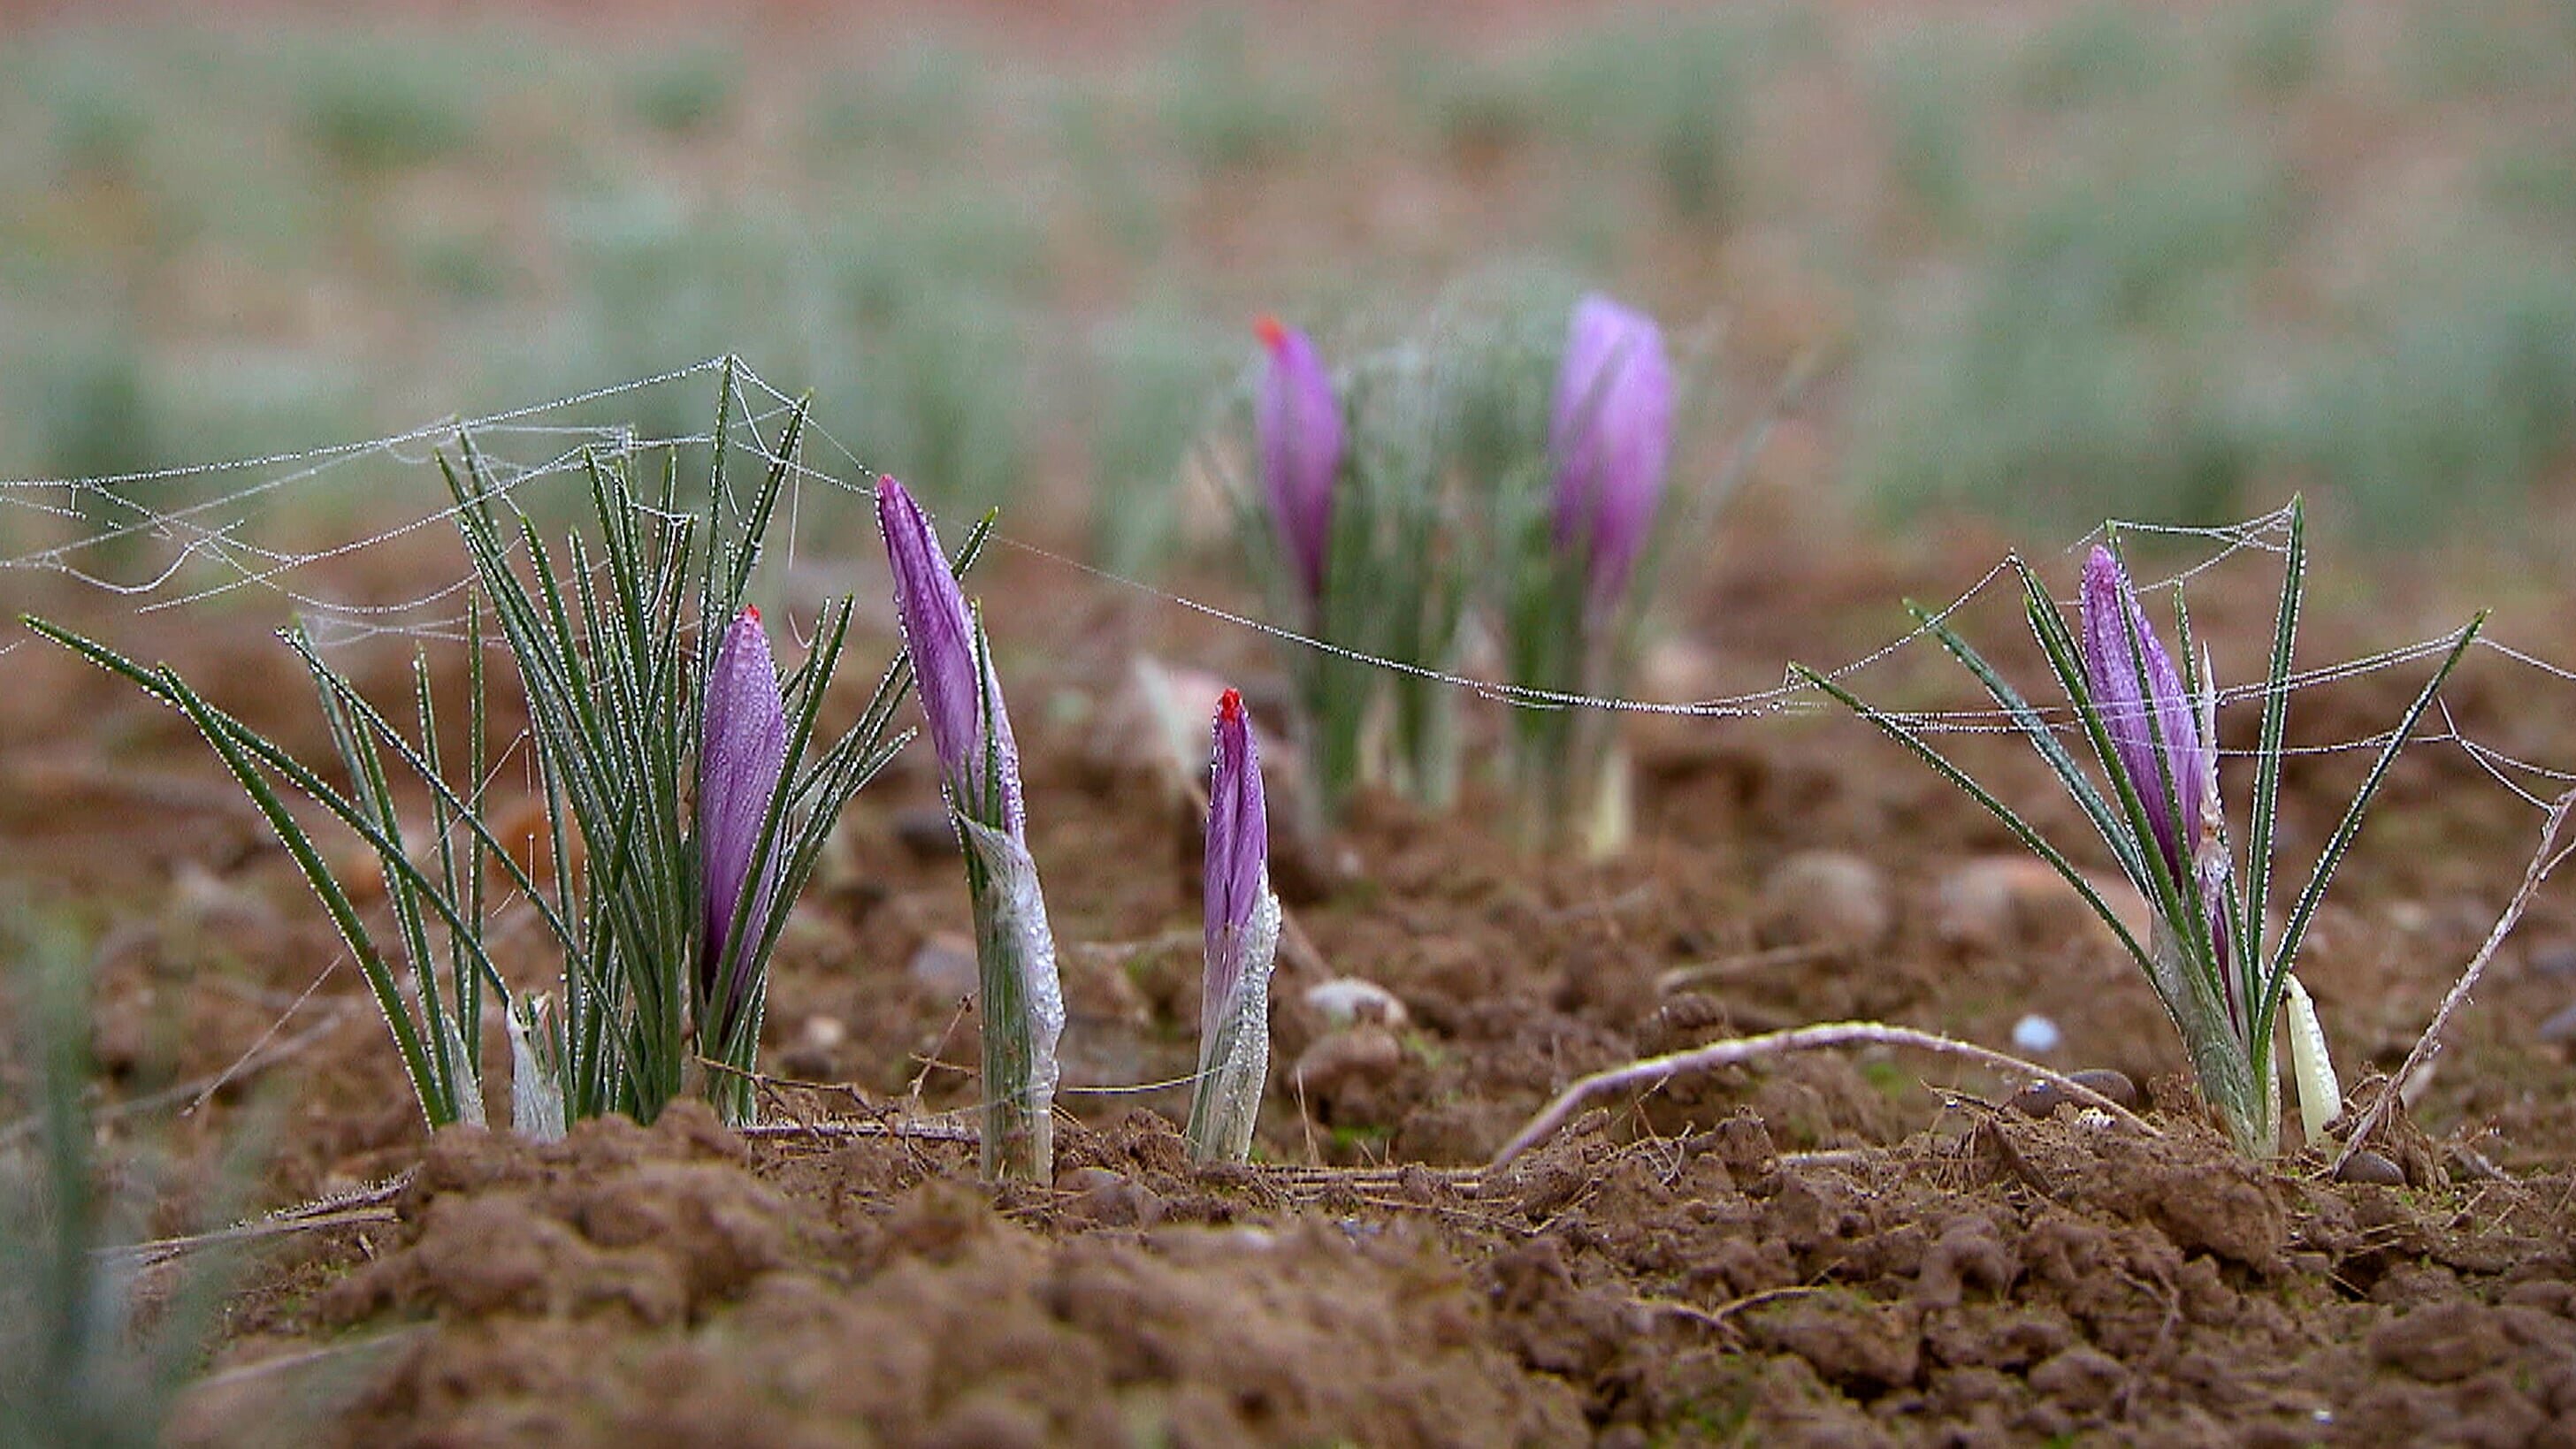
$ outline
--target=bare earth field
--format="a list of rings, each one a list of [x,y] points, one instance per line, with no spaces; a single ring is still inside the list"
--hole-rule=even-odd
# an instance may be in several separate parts
[[[182,719],[12,625],[0,636],[0,882],[92,943],[94,1116],[112,1187],[142,1205],[147,1306],[211,1269],[232,1275],[180,1445],[2576,1445],[2576,901],[2551,882],[2371,1156],[2336,1177],[2331,1149],[2240,1160],[2198,1106],[2148,983],[2058,882],[1965,798],[1854,719],[1813,708],[1746,718],[1634,714],[1637,841],[1594,865],[1519,850],[1484,766],[1504,731],[1472,710],[1461,808],[1433,816],[1390,795],[1328,838],[1282,826],[1277,879],[1295,928],[1273,992],[1273,1072],[1250,1167],[1195,1168],[1182,1143],[1199,1018],[1199,822],[1142,740],[1140,655],[1241,687],[1284,769],[1287,684],[1270,640],[1073,564],[1130,516],[1138,558],[1101,561],[1189,599],[1258,610],[1207,519],[1146,484],[1179,449],[1119,451],[1098,334],[1168,306],[1184,363],[1237,369],[1252,310],[1307,305],[1373,342],[1445,285],[1520,252],[1723,337],[1681,467],[1699,486],[1764,395],[1817,363],[1742,492],[1677,544],[1639,693],[1715,700],[1870,656],[2017,548],[2073,590],[2062,546],[2103,512],[2206,521],[2309,491],[2322,521],[2299,662],[2365,661],[2495,610],[2490,637],[2576,665],[2576,158],[2559,139],[2576,66],[2437,6],[2267,7],[2222,62],[2119,8],[1992,4],[1956,36],[1873,2],[1765,10],[1746,68],[1636,103],[1622,72],[1663,32],[1616,35],[1588,61],[1555,6],[1435,6],[1388,40],[1365,7],[1332,8],[1370,64],[1273,72],[1262,24],[1170,40],[1176,7],[971,6],[958,61],[915,7],[762,7],[703,75],[679,7],[547,6],[527,74],[388,96],[413,71],[364,46],[239,82],[318,7],[277,6],[58,101],[50,160],[0,145],[0,365],[99,346],[96,372],[0,398],[0,474],[109,475],[291,449],[687,367],[712,349],[754,357],[781,384],[871,406],[893,374],[919,385],[846,431],[872,462],[945,479],[951,521],[1004,497],[1003,546],[974,575],[1023,750],[1071,1018],[1055,1183],[981,1188],[968,905],[926,747],[862,791],[782,943],[769,989],[761,1123],[746,1133],[693,1104],[556,1143],[428,1133],[371,999],[279,843]],[[2396,768],[2299,959],[2351,1093],[2344,1124],[2374,1099],[2524,877],[2543,816],[2461,743],[2576,768],[2576,679],[2477,650]],[[255,589],[159,613],[40,567],[0,572],[0,600],[165,660],[304,759],[330,757],[284,603]],[[1499,1162],[1514,1134],[1585,1075],[1643,1057],[1828,1021],[1877,1020],[2003,1048],[2040,1015],[2038,1061],[2136,1088],[2135,1119],[2049,1103],[1984,1068],[1880,1046],[1773,1056],[1607,1100]],[[2294,879],[2430,661],[2304,683],[2292,703],[2282,832]],[[806,521],[781,588],[809,622],[814,596],[859,599],[858,682],[896,648],[865,524]],[[440,527],[305,563],[292,582],[353,605],[431,597],[466,574]],[[2258,676],[2278,580],[2258,550],[2189,578],[2224,681]],[[2043,831],[2076,840],[2084,823],[2027,747],[1993,733],[1941,737]],[[1972,685],[1920,639],[1855,679],[1875,701],[1973,709]],[[150,108],[171,75],[261,118],[196,153]],[[2006,588],[1962,626],[2017,680],[2045,679]],[[371,697],[408,706],[413,640],[350,645]],[[361,535],[369,505],[259,520],[306,550]],[[28,1140],[31,1067],[7,1032],[1,1149]],[[2141,540],[2142,578],[2169,579],[2224,550]],[[1710,143],[1697,88],[1725,83],[1752,119]],[[532,931],[493,944],[524,982],[551,970]],[[1339,977],[1381,989],[1355,1018],[1309,996]],[[943,343],[970,322],[1012,340],[1008,364]],[[0,46],[63,18],[0,0]],[[2485,196],[2475,247],[2429,223]],[[2236,752],[2255,743],[2252,708],[2224,712]]]
[[[201,1161],[271,1104],[261,1205],[333,1204],[267,1224],[179,1434],[185,1442],[524,1443],[2564,1443],[2576,1421],[2576,1106],[2563,1013],[2576,991],[2572,913],[2546,892],[2465,1016],[2379,1181],[2327,1181],[2318,1158],[2240,1163],[2193,1106],[2170,1030],[2136,971],[1967,804],[1849,719],[1653,720],[1632,730],[1644,781],[1638,849],[1598,868],[1528,859],[1481,826],[1377,799],[1288,891],[1314,954],[1290,953],[1275,993],[1276,1065],[1254,1167],[1193,1170],[1173,1122],[1186,1096],[1082,1093],[1186,1074],[1196,1018],[1195,826],[1117,741],[1119,659],[1143,644],[1276,690],[1248,641],[1118,599],[1041,557],[1004,551],[984,588],[1016,602],[1004,666],[1027,711],[1034,846],[1066,946],[1070,1111],[1055,1189],[986,1194],[940,1113],[974,1100],[957,954],[967,921],[923,765],[869,787],[783,953],[764,1060],[785,1079],[748,1141],[691,1107],[650,1128],[597,1122],[550,1148],[459,1129],[427,1141],[370,1007],[292,871],[178,720],[65,657],[20,648],[5,718],[5,863],[100,926],[97,1046],[114,1099],[236,1072],[169,1144]],[[2538,818],[2445,744],[2405,760],[2302,965],[2350,1077],[2394,1065],[2522,872]],[[2001,1105],[2017,1084],[1930,1058],[1821,1052],[1686,1079],[1595,1113],[1499,1171],[1483,1165],[1549,1097],[1580,1074],[1738,1033],[1867,1015],[2002,1045],[2025,1010],[2059,1024],[2058,1067],[2114,1067],[2147,1086],[2150,1129]],[[1892,637],[1882,599],[1962,584],[1883,548],[1733,527],[1721,558],[1834,557],[1833,570],[1718,567],[1681,660],[1706,687],[1757,684],[1778,659]],[[312,749],[290,658],[257,628],[203,616],[119,625],[125,643],[189,658],[219,694]],[[2485,659],[2447,694],[2464,734],[2531,755],[2565,743],[2563,718],[2534,719],[2509,667]],[[2415,681],[2393,669],[2300,694],[2294,739],[2348,742],[2393,719]],[[2200,581],[2195,615],[2226,659],[2261,627],[2268,579],[2235,562]],[[2360,762],[2341,752],[2306,757],[2290,783],[2293,854],[2320,838]],[[1378,982],[1401,1004],[1401,1020],[1329,1024],[1304,999],[1322,970]],[[2036,765],[2003,748],[1968,753],[2017,800],[2047,799]],[[2350,657],[2355,621],[2321,613],[2308,658]],[[1973,557],[1973,534],[1925,551]]]

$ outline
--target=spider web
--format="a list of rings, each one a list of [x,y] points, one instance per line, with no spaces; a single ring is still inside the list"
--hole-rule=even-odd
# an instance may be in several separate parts
[[[498,503],[532,513],[569,503],[592,456],[636,458],[661,449],[712,446],[715,428],[649,435],[622,421],[588,421],[678,390],[703,398],[729,366],[738,384],[729,442],[752,460],[785,467],[788,489],[766,548],[792,572],[799,552],[871,536],[875,470],[822,419],[808,419],[801,456],[782,459],[774,450],[798,401],[730,357],[713,357],[679,369],[474,418],[446,417],[386,436],[298,451],[101,477],[0,479],[0,578],[56,575],[138,616],[207,607],[236,595],[267,593],[288,608],[326,651],[387,634],[425,641],[463,639],[473,581],[460,556],[453,576],[406,599],[364,601],[344,593],[351,559],[454,526],[446,490],[423,480],[437,450],[470,433],[488,468]],[[1817,711],[1830,703],[1782,664],[1779,686],[1689,701],[1617,698],[1530,688],[1379,656],[1313,637],[1281,623],[1098,567],[1016,536],[1005,525],[995,542],[1107,589],[1140,595],[1157,606],[1521,709],[1581,708],[1745,722]],[[2277,559],[2286,552],[2290,515],[2284,510],[2217,527],[2111,523],[2065,545],[2069,556],[2111,533],[2150,535],[2195,558],[2139,587],[2145,596],[2165,594],[2247,555]],[[2468,734],[2445,702],[2414,744],[2459,749],[2489,779],[2537,811],[2576,781],[2576,761],[2533,760]],[[2295,692],[2437,660],[2456,641],[2456,629],[2294,671],[2285,687]],[[2576,667],[2489,633],[2475,641],[2488,666],[2536,676],[2548,686],[2576,685]],[[1889,711],[1891,719],[1928,734],[2010,734],[2020,727],[1996,709]],[[1939,650],[1927,621],[1823,672],[1840,683],[1864,677],[1910,651]],[[1963,617],[1999,587],[2018,595],[2017,559],[2002,558],[1927,618],[1940,623]],[[2378,750],[2385,733],[2289,746],[2302,756]],[[335,505],[365,524],[319,542],[298,538]],[[2260,678],[2219,688],[2222,709],[2260,701],[2268,687]],[[2076,728],[2068,706],[2039,704],[2039,714],[2061,730]],[[0,641],[0,659],[29,642],[22,632]],[[421,508],[386,508],[386,500],[417,498]]]
[[[764,466],[783,466],[787,487],[765,548],[793,574],[800,549],[838,558],[873,539],[874,469],[822,419],[808,419],[797,458],[776,453],[798,401],[733,359],[715,356],[687,367],[480,417],[447,417],[383,437],[299,451],[102,477],[0,479],[0,582],[13,612],[24,607],[22,585],[50,578],[133,617],[240,606],[239,596],[271,596],[326,651],[380,638],[463,642],[474,579],[460,554],[451,575],[405,598],[366,600],[342,592],[365,572],[349,562],[453,529],[454,503],[433,477],[436,452],[471,434],[498,504],[541,519],[587,507],[587,465],[601,453],[630,460],[716,442],[712,408],[705,431],[651,436],[610,418],[673,388],[706,398],[729,367],[737,383],[727,442]],[[1355,651],[1247,612],[1097,567],[1002,529],[993,542],[1154,606],[1389,672],[1417,676],[1511,708],[1612,710],[1746,725],[1836,708],[1781,661],[1781,685],[1691,701],[1613,698],[1526,688]],[[2111,523],[2065,545],[2069,557],[2111,532],[2156,536],[2190,561],[2139,586],[2152,599],[2217,570],[2286,556],[2291,515],[2285,510],[2218,527]],[[2437,702],[2411,748],[2457,748],[2485,778],[2541,815],[2576,782],[2576,763],[2530,759],[2467,733],[2447,702]],[[2000,589],[2019,603],[2019,558],[2000,558],[1925,621],[1824,672],[1839,683],[1863,678],[1910,653],[1941,652],[1932,623],[1961,619]],[[2458,639],[2451,628],[2428,637],[2294,670],[2284,687],[2294,693],[2398,669],[2424,674]],[[2485,633],[2452,688],[2475,666],[2535,677],[2542,688],[2576,684],[2576,667]],[[1925,734],[2015,734],[2022,726],[1995,709],[1888,711],[1890,718]],[[2287,746],[2297,756],[2378,751],[2386,733]],[[505,770],[528,768],[526,736],[497,750],[476,796]],[[1190,1085],[1186,1076],[1169,1082],[1067,1086],[1066,1095],[1116,1095]],[[2219,688],[2220,705],[2240,708],[2265,697],[2261,679]],[[2079,729],[2070,706],[2039,704],[2038,714],[2062,732]],[[0,678],[9,655],[31,641],[22,628],[0,639]],[[315,542],[315,519],[364,519]],[[922,1123],[968,1119],[972,1107],[921,1116]]]

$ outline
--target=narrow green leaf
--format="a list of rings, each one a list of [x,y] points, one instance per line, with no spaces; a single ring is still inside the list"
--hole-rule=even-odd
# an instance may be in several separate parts
[[[159,671],[167,695],[193,722],[264,815],[319,899],[357,963],[391,1031],[425,1117],[432,1129],[455,1121],[454,1102],[442,1094],[416,1026],[402,1000],[399,983],[324,857],[220,716],[173,671]]]
[[[1984,687],[2008,717],[2022,731],[2082,809],[2125,873],[2135,881],[2141,872],[2136,841],[2123,829],[2092,780],[2064,747],[2047,721],[1978,651],[1944,621],[1919,606],[1908,604],[1915,618]]]
[[[2304,516],[2302,502],[2294,497],[2289,506],[2289,536],[2273,643],[2267,670],[2256,759],[2257,771],[2252,802],[2246,862],[2249,874],[2248,909],[2257,924],[2268,918],[2282,764],[2285,752],[2286,718],[2294,644],[2302,605],[2305,563]],[[2258,951],[2254,959],[2259,970],[2264,954]]]

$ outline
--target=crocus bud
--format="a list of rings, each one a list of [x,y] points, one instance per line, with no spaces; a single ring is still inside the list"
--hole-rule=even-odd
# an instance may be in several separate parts
[[[896,610],[909,651],[930,739],[952,804],[957,811],[1020,840],[1024,833],[1024,815],[1015,745],[997,681],[991,676],[979,629],[926,516],[896,479],[878,480],[878,510],[893,579]]]
[[[704,907],[701,984],[710,999],[731,1002],[749,971],[753,942],[733,947],[737,931],[757,932],[769,913],[776,874],[775,858],[758,862],[759,880],[747,904],[742,895],[753,874],[764,820],[784,767],[786,748],[784,707],[775,668],[757,608],[748,608],[726,629],[708,673],[697,775],[698,844]],[[718,993],[716,974],[730,947],[738,950],[728,990]]]
[[[1226,689],[1221,696],[1215,722],[1203,877],[1205,946],[1200,1063],[1188,1132],[1193,1154],[1201,1160],[1243,1161],[1247,1156],[1266,1080],[1268,1060],[1268,986],[1281,927],[1281,911],[1268,885],[1266,812],[1257,746],[1238,691]]]
[[[2151,628],[2123,566],[2110,550],[2096,545],[2086,560],[2080,602],[2081,646],[2087,686],[2112,740],[2117,764],[2143,803],[2157,846],[2178,886],[2189,889],[2199,873],[2193,866],[2206,833],[2215,828],[2216,756],[2212,741],[2204,738],[2197,710],[2169,656]],[[2182,814],[2178,823],[2172,809],[2177,801]]]
[[[918,691],[966,856],[970,903],[976,926],[983,1102],[980,1131],[981,1165],[987,1180],[1052,1181],[1052,1102],[1060,1074],[1056,1051],[1066,1017],[1054,948],[1034,860],[1027,849],[1018,761],[999,686],[979,622],[967,606],[929,522],[899,482],[883,477],[878,484],[878,510],[892,572],[897,613],[910,651]]]
[[[1215,1035],[1215,1026],[1243,973],[1241,942],[1268,891],[1266,808],[1257,745],[1239,693],[1230,687],[1222,693],[1215,720],[1203,876],[1206,977],[1202,1008],[1203,1039]]]
[[[1659,328],[1651,318],[1595,293],[1582,298],[1573,314],[1552,408],[1551,453],[1557,466],[1554,533],[1559,546],[1580,552],[1590,600],[1600,608],[1615,604],[1627,585],[1659,508],[1670,447],[1672,380]]]
[[[1263,489],[1284,548],[1309,601],[1321,598],[1328,555],[1335,483],[1344,451],[1343,419],[1327,372],[1308,335],[1265,314],[1256,320],[1256,332],[1271,356],[1271,365],[1257,397],[1256,415]]]

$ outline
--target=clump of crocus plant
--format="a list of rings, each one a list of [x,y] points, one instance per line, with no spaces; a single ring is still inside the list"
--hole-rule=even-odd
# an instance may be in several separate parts
[[[1053,945],[1034,861],[1028,851],[1017,752],[981,622],[969,608],[928,520],[899,482],[886,477],[878,483],[878,513],[893,575],[895,599],[928,730],[964,852],[977,939],[982,1078],[981,1162],[987,1180],[1052,1181],[1052,1106],[1059,1075],[1056,1049],[1066,1019]]]
[[[1915,721],[1867,707],[1840,684],[1810,670],[1798,671],[1965,789],[2073,886],[2144,970],[2180,1034],[2206,1100],[2241,1153],[2268,1158],[2279,1146],[2279,1066],[2272,1047],[2280,1009],[2289,1004],[2303,1121],[2312,1140],[2335,1114],[2335,1089],[2317,1023],[2291,970],[2323,891],[2357,834],[2368,804],[2442,683],[2475,637],[2484,616],[2464,627],[2383,746],[2276,934],[2267,931],[2290,670],[2305,569],[2303,514],[2294,501],[2287,515],[2284,581],[2265,684],[2246,852],[2231,853],[2219,782],[2215,686],[2205,650],[2195,662],[2187,616],[2177,607],[2182,665],[2163,649],[2115,552],[2096,547],[2085,563],[2075,630],[2033,571],[2018,562],[2028,620],[2069,699],[2100,776],[2098,785],[2060,738],[2056,727],[1943,621],[1917,609],[1925,625],[1974,675],[2055,772],[2148,906],[2152,923],[2143,941],[2068,857],[1928,743]]]
[[[1220,699],[1214,723],[1203,878],[1205,947],[1199,1064],[1187,1136],[1197,1161],[1246,1161],[1266,1080],[1269,1051],[1268,988],[1281,928],[1281,908],[1269,885],[1267,818],[1256,738],[1238,692],[1227,688]]]
[[[265,816],[331,918],[381,1011],[429,1126],[484,1120],[484,1013],[500,1008],[510,1049],[513,1126],[530,1137],[560,1136],[568,1122],[616,1111],[648,1122],[694,1082],[731,1118],[748,1118],[768,960],[795,899],[820,857],[838,811],[890,756],[900,678],[889,673],[849,731],[827,739],[815,727],[849,628],[849,600],[824,608],[808,656],[782,681],[745,591],[806,419],[801,407],[771,448],[771,464],[746,501],[726,479],[737,396],[729,368],[718,409],[704,509],[693,514],[676,504],[677,470],[639,496],[634,452],[599,451],[584,459],[596,528],[572,533],[558,555],[526,516],[501,517],[512,490],[467,436],[441,462],[480,596],[467,625],[464,748],[444,747],[425,658],[415,660],[413,726],[399,726],[296,631],[287,637],[313,678],[340,769],[333,780],[210,703],[169,667],[151,669],[59,628],[36,627],[187,715]],[[524,695],[549,862],[528,861],[525,840],[501,840],[489,819],[482,620],[489,614],[506,644]],[[514,991],[487,948],[487,871],[502,876],[563,962],[553,992]],[[372,853],[393,929],[372,922],[286,797],[301,795],[354,833]],[[430,849],[423,856],[394,787],[399,769],[427,790]]]
[[[1511,682],[1538,692],[1596,695],[1620,694],[1633,661],[1638,589],[1664,493],[1671,446],[1674,382],[1660,329],[1651,318],[1596,293],[1579,299],[1569,322],[1550,415],[1548,495],[1518,532],[1505,614]],[[1624,795],[1607,716],[1589,709],[1525,708],[1515,718],[1516,767],[1528,834],[1535,844],[1556,843],[1577,827],[1592,854],[1609,854],[1625,843]]]

